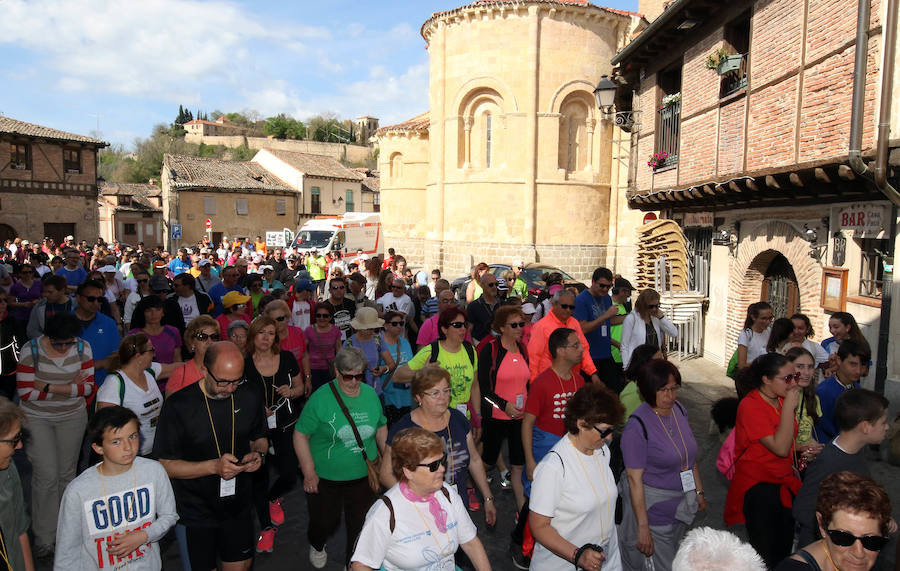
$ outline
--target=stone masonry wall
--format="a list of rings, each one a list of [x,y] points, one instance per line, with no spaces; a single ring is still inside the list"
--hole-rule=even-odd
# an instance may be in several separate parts
[[[231,148],[239,147],[245,145],[252,149],[272,149],[306,153],[329,156],[338,160],[346,160],[354,164],[362,163],[372,157],[372,150],[369,146],[350,145],[342,143],[329,143],[316,141],[271,139],[266,137],[225,136],[205,136],[188,133],[185,137],[185,141],[190,143],[212,145],[220,145]]]

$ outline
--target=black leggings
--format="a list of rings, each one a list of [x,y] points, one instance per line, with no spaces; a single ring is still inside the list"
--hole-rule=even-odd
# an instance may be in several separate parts
[[[772,569],[782,560],[791,554],[794,532],[794,522],[790,509],[782,505],[780,497],[780,485],[762,482],[755,485],[747,491],[744,498],[743,509],[749,541],[766,563],[767,568]]]
[[[295,486],[298,478],[298,460],[293,447],[293,436],[294,430],[292,426],[285,429],[274,429],[270,431],[269,438],[276,454],[267,456],[267,463],[254,473],[254,491],[253,498],[261,529],[272,526],[269,511],[269,502],[282,497]],[[269,465],[274,467],[276,478],[270,488]]]
[[[317,550],[322,550],[328,539],[337,529],[341,520],[341,510],[343,509],[346,531],[346,542],[345,565],[349,566],[356,540],[364,524],[366,515],[376,496],[369,486],[367,478],[348,481],[333,481],[319,478],[318,493],[306,493],[309,519],[307,536],[309,544]]]

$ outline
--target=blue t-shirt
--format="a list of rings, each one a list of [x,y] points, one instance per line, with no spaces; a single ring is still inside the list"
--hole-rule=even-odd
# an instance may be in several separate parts
[[[381,395],[380,387],[376,385],[372,370],[379,365],[381,359],[380,352],[382,351],[380,339],[377,334],[367,341],[360,341],[355,334],[346,340],[345,346],[352,346],[361,349],[367,358],[367,366],[365,371],[366,377],[366,384],[376,389],[376,393]]]
[[[412,400],[409,388],[401,388],[393,383],[389,383],[385,384],[390,377],[392,373],[387,373],[376,379],[376,390],[381,391],[383,395],[385,405],[392,405],[399,408],[412,406]],[[382,333],[380,334],[382,351],[388,351],[395,361],[398,368],[406,363],[413,358],[413,354],[410,344],[407,339],[403,337],[399,337],[399,354],[397,344],[389,344]],[[386,365],[386,361],[382,357],[379,362],[379,366]],[[406,387],[410,384],[406,383]]]
[[[213,316],[217,317],[225,312],[222,303],[223,296],[232,291],[237,291],[243,295],[245,293],[243,288],[238,284],[227,289],[221,282],[211,287],[207,293],[214,305],[213,312]]]
[[[85,327],[83,322],[81,338],[90,344],[94,361],[105,359],[118,350],[121,339],[119,331],[113,319],[101,313],[97,313],[92,321]],[[107,373],[105,369],[96,368],[95,363],[94,378],[97,388],[101,386]]]
[[[65,277],[68,286],[77,286],[84,282],[87,278],[87,271],[80,265],[74,270],[69,270],[64,266],[57,270],[55,274]]]
[[[612,306],[612,301],[609,295],[594,297],[588,289],[584,289],[575,299],[575,308],[573,316],[580,322],[595,320]],[[584,333],[589,345],[589,352],[592,359],[600,359],[611,358],[611,325],[610,320],[606,320],[601,326],[589,333]]]
[[[191,269],[192,265],[190,261],[184,261],[177,257],[170,262],[168,267],[172,272],[176,276],[183,273],[187,272]]]
[[[860,388],[860,384],[858,381],[845,386],[834,376],[831,376],[823,381],[817,386],[816,391],[821,406],[822,416],[817,425],[816,434],[817,440],[821,443],[826,444],[838,435],[839,431],[835,419],[835,408],[836,402],[840,395],[846,391],[855,388]]]

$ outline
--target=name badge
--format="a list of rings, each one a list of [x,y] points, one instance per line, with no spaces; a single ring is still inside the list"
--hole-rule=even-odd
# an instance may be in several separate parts
[[[516,408],[517,408],[521,409],[524,405],[524,399],[525,395],[523,394],[517,394],[516,397],[515,404]]]
[[[687,492],[692,491],[696,489],[696,485],[694,479],[693,473],[690,469],[682,472],[680,474],[683,492]]]
[[[601,328],[601,336],[605,337],[609,336],[608,328],[607,325],[602,325]]]
[[[458,404],[456,408],[460,412],[465,416],[467,416],[467,404],[465,403],[460,403],[462,404]]]
[[[267,424],[269,429],[274,429],[277,427],[276,420],[276,415],[273,411],[273,413],[267,416]]]
[[[227,497],[235,495],[236,491],[236,477],[229,480],[223,479],[225,478],[220,478],[220,497]]]

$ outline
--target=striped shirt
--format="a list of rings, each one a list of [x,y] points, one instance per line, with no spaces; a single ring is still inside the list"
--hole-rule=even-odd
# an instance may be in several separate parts
[[[46,354],[43,341],[46,336],[42,336],[34,340],[38,349],[37,356],[38,360],[36,373],[31,343],[26,343],[20,353],[17,369],[17,388],[23,410],[29,416],[40,418],[53,418],[60,419],[80,413],[86,407],[86,398],[94,392],[94,364],[90,343],[83,342],[83,355],[79,356],[77,344],[70,347],[68,352],[62,357],[52,357]],[[44,382],[53,385],[70,385],[70,395],[66,396],[41,391],[35,388],[35,380],[42,387]],[[83,382],[75,383],[79,376],[84,378]]]

